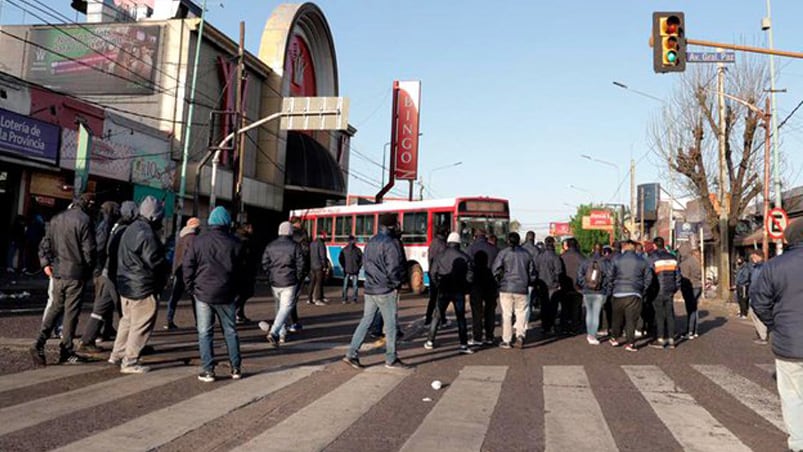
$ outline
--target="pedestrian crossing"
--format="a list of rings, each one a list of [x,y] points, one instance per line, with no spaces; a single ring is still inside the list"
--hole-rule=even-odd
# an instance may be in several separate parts
[[[59,451],[143,451],[167,448],[173,442],[196,434],[202,437],[205,425],[236,413],[257,402],[269,399],[288,387],[314,387],[317,380],[333,373],[340,375],[337,383],[282,418],[256,431],[244,430],[230,446],[237,451],[316,451],[325,450],[356,426],[377,421],[375,409],[382,401],[421,385],[435,400],[423,406],[419,396],[401,398],[407,404],[426,407],[409,432],[389,450],[414,451],[472,451],[489,450],[484,444],[496,416],[503,415],[506,408],[501,402],[504,391],[516,391],[508,365],[465,365],[436,392],[428,386],[432,378],[421,370],[402,370],[373,366],[355,373],[340,363],[261,370],[241,380],[200,386],[206,391],[98,431],[87,429],[86,433],[54,447]],[[664,448],[704,451],[748,451],[758,447],[731,423],[726,407],[737,404],[753,417],[741,421],[751,424],[765,422],[776,429],[775,439],[785,437],[779,398],[772,385],[770,375],[755,367],[737,370],[721,364],[683,364],[687,371],[683,379],[675,379],[678,364],[673,369],[648,364],[610,365],[602,378],[598,366],[537,364],[526,368],[531,377],[526,384],[536,385],[543,398],[535,419],[521,418],[516,421],[543,432],[529,450],[564,451],[619,451],[619,437],[606,416],[606,397],[626,397],[652,411],[677,444]],[[0,449],[12,449],[3,438],[34,426],[38,435],[47,435],[46,425],[78,411],[104,405],[126,397],[134,397],[179,381],[194,381],[196,369],[187,367],[159,368],[146,375],[112,376],[106,380],[0,409]],[[15,374],[19,378],[42,383],[103,368],[95,367],[53,367]],[[611,394],[599,386],[611,375],[622,375],[631,389]],[[700,395],[699,387],[713,384],[729,401],[723,407]],[[0,376],[0,397],[18,388],[12,375]],[[52,440],[46,446],[35,449],[54,449]],[[768,364],[755,364],[762,369],[770,369]],[[654,424],[632,427],[650,429]]]

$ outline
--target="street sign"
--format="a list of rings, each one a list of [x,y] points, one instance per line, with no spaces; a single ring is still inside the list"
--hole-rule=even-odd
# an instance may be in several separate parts
[[[770,238],[774,240],[782,240],[784,231],[788,225],[789,221],[787,213],[781,208],[776,207],[770,211],[765,221],[765,227]]]
[[[691,63],[735,63],[735,52],[686,52],[686,62]]]
[[[284,130],[348,130],[349,99],[341,97],[285,97],[283,101],[281,123],[280,127]]]

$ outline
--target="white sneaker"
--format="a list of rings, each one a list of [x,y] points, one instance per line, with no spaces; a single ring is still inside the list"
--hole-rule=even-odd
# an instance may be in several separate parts
[[[481,342],[478,342],[472,339],[471,339],[469,340],[468,340],[467,344],[469,347],[480,346],[481,344]]]
[[[428,350],[430,350],[434,348],[434,343],[431,341],[426,341],[424,345],[424,348]]]
[[[586,338],[588,343],[591,345],[599,345],[600,343],[600,341],[594,337],[590,336],[587,336]]]
[[[137,364],[132,365],[121,366],[120,372],[124,374],[142,374],[146,373],[150,371],[150,367]]]
[[[271,325],[269,322],[265,321],[260,321],[258,324],[259,329],[265,332],[269,332],[270,330]]]
[[[637,338],[641,338],[643,335],[642,331],[636,330],[635,333],[635,337]]]

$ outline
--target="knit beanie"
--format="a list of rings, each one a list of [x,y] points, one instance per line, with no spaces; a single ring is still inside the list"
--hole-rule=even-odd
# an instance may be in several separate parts
[[[196,217],[191,217],[187,222],[186,226],[192,228],[199,228],[201,224],[200,220]]]
[[[152,196],[148,195],[141,201],[139,208],[139,214],[144,218],[150,222],[154,222],[162,219],[164,211],[162,203]]]
[[[228,211],[222,206],[218,206],[211,212],[208,221],[208,226],[219,226],[230,227],[232,222],[231,217]]]
[[[120,210],[121,216],[121,220],[126,222],[130,222],[134,220],[138,214],[138,209],[136,203],[133,201],[124,201],[121,206]]]

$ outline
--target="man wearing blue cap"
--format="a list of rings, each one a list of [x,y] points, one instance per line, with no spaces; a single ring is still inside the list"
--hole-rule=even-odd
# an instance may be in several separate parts
[[[236,297],[245,272],[243,264],[241,243],[230,232],[232,221],[229,213],[224,207],[216,207],[211,213],[208,220],[209,230],[198,236],[186,251],[182,265],[182,269],[185,285],[196,301],[197,327],[202,370],[197,379],[206,382],[215,381],[213,338],[215,314],[219,317],[231,365],[231,379],[241,379],[241,359],[238,334],[236,330]]]

